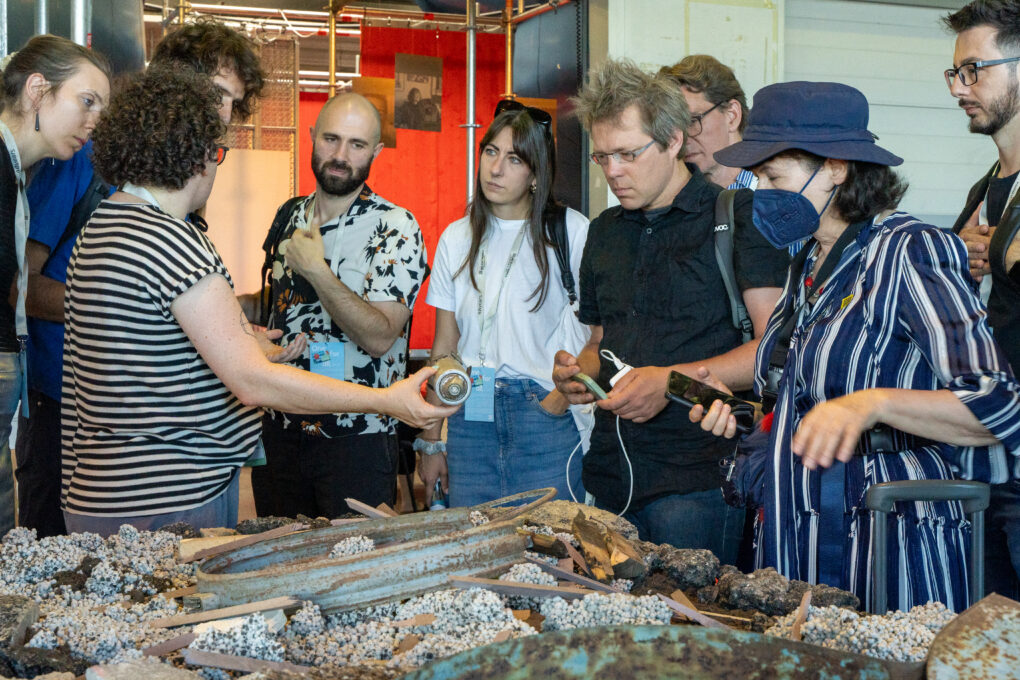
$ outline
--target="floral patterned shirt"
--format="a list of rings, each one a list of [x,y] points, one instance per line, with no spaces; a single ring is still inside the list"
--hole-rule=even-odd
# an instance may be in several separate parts
[[[326,261],[342,283],[368,302],[398,301],[411,310],[427,272],[427,255],[420,229],[412,213],[378,196],[366,184],[345,215],[321,226]],[[269,327],[284,330],[283,342],[288,344],[300,334],[305,334],[309,342],[344,342],[345,380],[373,387],[384,387],[406,376],[409,323],[388,351],[376,359],[350,339],[325,311],[312,284],[285,265],[286,243],[297,228],[307,229],[306,217],[313,195],[297,203],[282,237],[272,276],[272,310]],[[396,420],[382,415],[354,413],[326,414],[292,414],[267,410],[268,415],[287,429],[302,429],[307,433],[330,438],[342,436],[395,431]],[[308,352],[291,364],[309,371]]]

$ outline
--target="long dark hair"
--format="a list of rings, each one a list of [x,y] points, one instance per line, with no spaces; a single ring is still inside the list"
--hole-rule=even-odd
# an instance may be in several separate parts
[[[544,303],[548,289],[549,271],[549,260],[546,247],[555,245],[550,230],[557,205],[552,195],[552,188],[555,177],[555,149],[551,134],[544,126],[535,122],[526,110],[510,110],[499,114],[488,128],[479,145],[480,152],[505,128],[511,129],[514,153],[529,167],[535,178],[535,190],[531,195],[531,204],[527,213],[528,231],[534,257],[539,270],[541,281],[527,299],[538,298],[531,311],[536,311]],[[468,254],[455,276],[468,269],[473,287],[478,289],[475,277],[475,266],[483,239],[493,214],[491,204],[483,193],[480,178],[476,172],[474,198],[467,210],[471,231],[471,244]]]

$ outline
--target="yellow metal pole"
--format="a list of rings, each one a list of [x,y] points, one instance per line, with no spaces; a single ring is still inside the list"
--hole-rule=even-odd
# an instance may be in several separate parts
[[[189,4],[187,0],[180,0],[178,7],[178,24],[183,26],[185,22],[186,15],[189,8]]]
[[[505,89],[504,98],[514,98],[515,96],[513,89],[513,75],[512,71],[513,65],[512,61],[513,57],[513,26],[512,22],[513,8],[513,0],[506,0],[506,3],[502,21],[505,27],[506,41]]]
[[[329,36],[328,42],[329,74],[329,78],[328,82],[329,88],[329,97],[332,98],[336,92],[336,4],[334,0],[330,1],[328,26]]]

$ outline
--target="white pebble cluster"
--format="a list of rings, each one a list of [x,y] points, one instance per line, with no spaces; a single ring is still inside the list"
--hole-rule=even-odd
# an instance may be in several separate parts
[[[489,519],[486,515],[479,511],[476,510],[469,513],[469,520],[473,526],[477,527],[478,526],[489,523]]]
[[[636,625],[666,625],[671,621],[672,613],[668,606],[658,598],[651,596],[637,597],[621,593],[600,594],[589,594],[582,599],[569,602],[561,598],[549,598],[542,604],[540,612],[545,618],[542,631],[548,631],[611,625],[631,624]]]
[[[558,581],[554,576],[544,571],[537,565],[529,563],[522,563],[520,564],[515,564],[505,573],[498,577],[500,581],[505,581],[528,584],[556,586]]]
[[[199,634],[191,644],[191,648],[207,651],[272,661],[282,661],[284,657],[284,646],[277,640],[277,636],[269,630],[265,617],[260,613],[245,616],[240,625],[224,630],[210,628]]]
[[[150,628],[142,624],[147,621],[177,614],[179,609],[175,603],[162,597],[156,597],[143,604],[137,604],[127,607],[112,605],[102,609],[96,609],[86,604],[81,604],[53,609],[35,627],[37,631],[27,643],[30,647],[53,649],[59,646],[66,646],[74,656],[97,663],[114,663],[140,658],[142,649],[180,634],[180,630]]]
[[[396,606],[390,605],[329,617],[322,632],[303,635],[291,625],[283,635],[287,660],[304,665],[335,667],[360,664],[372,660],[388,661],[391,667],[405,669],[415,668],[428,661],[489,643],[500,631],[509,630],[514,637],[533,634],[535,630],[515,618],[495,593],[480,589],[446,590],[427,593]],[[419,614],[434,614],[437,620],[428,625],[395,627],[395,622],[408,620]],[[411,633],[421,639],[411,650],[398,655],[394,654],[396,647]],[[313,611],[306,606],[308,617],[312,618]]]
[[[291,616],[288,622],[288,629],[295,635],[304,636],[321,634],[326,628],[326,621],[322,614],[319,606],[310,601],[304,601],[300,609]]]
[[[620,592],[630,593],[634,586],[634,581],[629,579],[624,579],[616,578],[609,585]]]
[[[348,537],[335,544],[328,555],[328,559],[338,559],[355,555],[362,553],[371,551],[375,549],[375,543],[373,539],[362,535]]]
[[[141,532],[125,524],[117,534],[105,540],[93,532],[50,537],[37,540],[35,530],[18,527],[8,532],[0,545],[0,594],[17,594],[32,597],[40,602],[44,613],[77,603],[95,606],[117,602],[126,592],[137,591],[150,596],[157,592],[154,582],[170,583],[170,587],[184,587],[194,582],[194,564],[177,564],[176,556],[180,538],[165,532]],[[72,572],[79,569],[85,559],[99,560],[82,590],[58,584],[54,577],[60,572]]]
[[[861,615],[851,610],[835,607],[810,607],[806,621],[801,628],[802,640],[830,648],[862,654],[876,658],[901,662],[922,661],[927,655],[928,649],[936,634],[956,616],[941,603],[933,602],[913,607],[909,612],[897,611],[882,615]],[[766,635],[789,638],[796,612],[778,619],[775,625],[766,631]]]

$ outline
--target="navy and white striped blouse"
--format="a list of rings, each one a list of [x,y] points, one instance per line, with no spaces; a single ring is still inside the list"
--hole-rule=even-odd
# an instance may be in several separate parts
[[[883,219],[877,218],[848,246],[814,306],[803,314],[792,337],[770,438],[772,457],[766,476],[766,500],[756,548],[757,566],[772,566],[788,577],[816,583],[821,474],[804,468],[790,447],[792,436],[809,409],[821,402],[867,388],[951,389],[1001,443],[985,447],[926,446],[894,454],[856,456],[847,464],[844,490],[846,543],[841,585],[868,602],[871,594],[870,515],[863,503],[867,486],[885,481],[962,478],[998,483],[1020,473],[1020,387],[994,341],[969,271],[965,246],[956,236],[898,211]],[[967,606],[967,553],[970,529],[958,503],[901,503],[889,534],[889,604],[901,610],[936,599],[959,611]],[[772,315],[757,354],[756,390],[760,393],[785,307],[782,303]],[[796,281],[788,279],[781,301],[802,302],[806,269]]]

